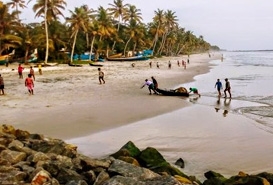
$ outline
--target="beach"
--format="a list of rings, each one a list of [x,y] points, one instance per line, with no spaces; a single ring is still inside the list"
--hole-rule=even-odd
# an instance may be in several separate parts
[[[0,115],[2,123],[11,124],[18,128],[22,128],[31,132],[44,134],[44,135],[56,138],[65,139],[79,137],[149,118],[181,108],[191,104],[186,101],[181,101],[177,104],[177,99],[162,96],[150,95],[147,88],[139,89],[144,83],[146,78],[150,79],[153,75],[158,81],[160,88],[172,88],[176,85],[191,81],[195,75],[208,72],[209,68],[208,62],[212,59],[206,54],[190,55],[191,64],[187,65],[186,71],[183,67],[177,67],[177,60],[187,60],[187,56],[168,58],[152,59],[152,68],[149,67],[149,61],[143,61],[135,62],[135,68],[131,66],[132,62],[104,62],[102,69],[105,74],[105,78],[106,84],[99,85],[97,67],[86,65],[82,67],[71,67],[67,65],[61,65],[43,68],[43,75],[39,75],[36,67],[34,68],[36,77],[34,95],[30,97],[24,84],[24,79],[18,79],[17,69],[18,65],[13,64],[8,67],[2,66],[0,71],[5,82],[5,89],[6,95],[0,98],[2,108]],[[23,74],[25,79],[29,71],[29,65],[24,66]],[[168,62],[170,59],[172,63],[172,69],[168,69]],[[159,62],[160,68],[156,68],[156,62]],[[215,55],[214,58],[219,58],[219,55]]]
[[[220,99],[218,104],[217,91],[213,88],[214,84],[209,84],[212,88],[212,94],[207,93],[204,89],[200,98],[194,96],[188,97],[170,97],[158,95],[149,95],[148,87],[140,88],[146,78],[153,76],[157,79],[160,88],[175,88],[183,84],[188,88],[191,84],[201,88],[207,82],[195,83],[196,78],[204,78],[198,76],[209,72],[214,64],[208,62],[215,60],[219,62],[221,57],[221,53],[214,53],[209,57],[207,53],[190,55],[190,62],[187,66],[187,70],[177,66],[177,60],[187,60],[187,56],[154,59],[146,61],[135,62],[135,67],[131,66],[132,62],[103,62],[102,70],[105,74],[105,84],[100,85],[98,79],[98,69],[87,65],[80,67],[70,67],[65,65],[43,68],[43,75],[39,76],[36,68],[36,77],[34,95],[29,95],[22,79],[18,79],[16,66],[2,67],[0,72],[4,78],[6,95],[0,97],[1,107],[0,118],[2,124],[10,124],[19,129],[27,130],[32,133],[39,133],[49,137],[58,138],[78,146],[78,150],[86,155],[98,158],[105,157],[116,151],[129,140],[133,141],[139,148],[154,147],[159,150],[167,160],[173,163],[179,158],[184,158],[186,168],[181,170],[189,175],[195,175],[200,179],[204,178],[203,174],[209,170],[214,170],[227,176],[231,176],[241,171],[248,173],[257,173],[263,171],[273,172],[271,157],[273,145],[269,142],[272,138],[272,134],[261,129],[254,120],[248,118],[233,111],[243,106],[250,107],[260,106],[260,103],[250,102],[239,99]],[[168,70],[168,61],[172,61],[172,68]],[[30,69],[28,65],[24,72],[24,77]],[[156,62],[160,63],[160,68],[156,69]],[[152,69],[148,66],[152,60]]]

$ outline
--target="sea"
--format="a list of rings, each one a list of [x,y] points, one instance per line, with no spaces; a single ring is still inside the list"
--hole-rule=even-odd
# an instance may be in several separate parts
[[[184,84],[180,84],[176,87],[182,86],[187,88],[194,87],[198,88],[201,97],[193,95],[188,98],[178,98],[178,103],[181,101],[188,101],[192,103],[191,106],[158,116],[113,129],[90,135],[85,137],[68,140],[67,142],[77,145],[82,153],[91,157],[99,158],[104,157],[119,150],[127,141],[133,141],[138,148],[143,149],[147,147],[153,147],[159,150],[163,157],[173,165],[177,159],[182,158],[185,162],[185,167],[181,170],[188,175],[193,175],[202,181],[205,180],[204,173],[209,170],[213,170],[222,174],[226,177],[236,175],[240,170],[246,173],[253,174],[265,171],[273,173],[273,161],[272,161],[273,149],[273,51],[226,51],[222,53],[223,59],[213,60],[210,63],[211,67],[208,73],[196,76],[192,82]],[[232,98],[224,98],[222,90],[222,97],[218,97],[218,93],[215,87],[216,80],[220,79],[224,87],[226,78],[230,80],[231,88]]]

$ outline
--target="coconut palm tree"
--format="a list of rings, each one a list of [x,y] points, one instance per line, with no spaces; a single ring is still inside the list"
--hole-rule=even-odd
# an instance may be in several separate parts
[[[133,5],[129,5],[128,11],[124,14],[124,17],[123,17],[126,22],[129,22],[133,20],[137,23],[141,23],[143,19],[142,20],[142,15],[141,10],[136,8],[137,7]]]
[[[16,12],[9,13],[9,10],[7,5],[0,2],[0,55],[7,49],[11,48],[15,48],[19,47],[22,43],[22,39],[15,34],[16,30],[18,29],[20,25],[19,24],[17,20],[16,22]]]
[[[17,19],[19,22],[19,15],[20,11],[19,13],[19,7],[23,9],[26,8],[25,3],[25,1],[23,0],[12,0],[6,4],[9,6],[11,6],[11,8],[15,8],[17,15]]]
[[[167,13],[166,11],[164,16],[165,18],[164,26],[165,30],[164,34],[162,38],[161,44],[158,52],[160,56],[164,48],[166,39],[167,37],[171,32],[172,31],[177,28],[178,24],[177,22],[178,22],[177,16],[175,16],[175,12],[174,12],[171,10],[167,10]]]
[[[153,45],[153,49],[152,50],[154,54],[155,49],[158,39],[160,32],[161,34],[163,33],[162,29],[162,25],[164,22],[164,11],[159,9],[156,11],[155,12],[155,16],[153,18],[154,26],[155,24],[156,28],[154,35]]]
[[[113,26],[110,14],[108,13],[108,9],[104,9],[101,5],[98,9],[96,18],[95,19],[97,26],[98,33],[99,37],[99,39],[98,43],[101,48],[103,44],[103,40],[108,39],[109,39],[110,42],[116,35],[117,29]],[[107,47],[106,50],[108,47],[107,45]]]
[[[125,4],[124,6],[123,1],[124,0],[114,0],[114,4],[109,3],[109,5],[112,7],[108,8],[108,9],[110,13],[114,18],[114,19],[118,19],[117,31],[119,34],[120,26],[120,25],[122,21],[124,16],[128,10],[129,4]],[[112,50],[114,50],[116,42],[115,40],[114,43],[112,47]]]
[[[33,10],[36,14],[35,17],[44,17],[44,21],[46,40],[46,48],[45,61],[43,62],[47,63],[48,59],[49,51],[49,41],[48,28],[48,24],[53,20],[57,20],[59,15],[64,16],[61,11],[65,9],[64,7],[66,4],[67,3],[63,0],[36,0],[36,4],[34,4],[33,9]],[[28,1],[30,2],[32,0]]]
[[[88,24],[90,20],[90,17],[92,12],[84,7],[86,6],[82,6],[80,7],[76,7],[74,11],[70,11],[71,15],[72,16],[66,19],[66,20],[72,32],[71,37],[72,39],[73,37],[73,42],[71,54],[70,58],[70,62],[73,63],[73,57],[78,34],[81,30],[86,33],[88,30]]]

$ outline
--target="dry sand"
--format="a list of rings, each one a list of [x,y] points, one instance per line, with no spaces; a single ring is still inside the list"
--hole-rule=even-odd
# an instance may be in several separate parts
[[[176,98],[172,98],[154,95],[149,96],[147,87],[140,89],[145,79],[153,76],[158,80],[160,88],[172,88],[180,84],[191,81],[195,75],[208,72],[209,68],[209,61],[215,59],[219,59],[220,55],[216,53],[210,58],[205,54],[190,55],[190,62],[186,70],[177,66],[177,60],[187,60],[186,56],[167,58],[161,58],[145,61],[133,62],[136,64],[134,68],[131,66],[132,62],[104,62],[102,69],[104,71],[106,84],[99,85],[97,67],[86,65],[82,67],[71,67],[64,65],[43,68],[43,75],[38,75],[38,69],[34,68],[36,76],[35,87],[33,96],[29,95],[22,79],[18,79],[17,68],[17,64],[10,65],[9,67],[1,66],[0,71],[5,82],[5,91],[6,95],[0,97],[1,106],[0,119],[1,124],[9,124],[13,125],[17,128],[27,130],[33,133],[40,133],[50,137],[65,139],[80,137],[119,126],[165,113],[190,105],[189,101],[180,101],[178,104]],[[29,66],[24,66],[24,79],[29,72]],[[172,69],[168,69],[167,64],[169,60],[172,62]],[[156,69],[156,62],[160,63],[160,69]],[[152,61],[152,68],[149,67],[149,61]]]

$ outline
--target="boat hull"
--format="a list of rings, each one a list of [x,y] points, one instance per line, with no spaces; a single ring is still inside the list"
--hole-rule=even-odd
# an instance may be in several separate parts
[[[136,56],[132,57],[126,57],[112,58],[107,57],[107,60],[110,61],[139,61],[148,60],[149,58],[149,56]]]
[[[168,96],[181,96],[188,97],[189,95],[189,93],[187,92],[179,92],[176,90],[171,89],[169,90],[158,89],[160,88],[156,89],[157,92],[163,95]]]

